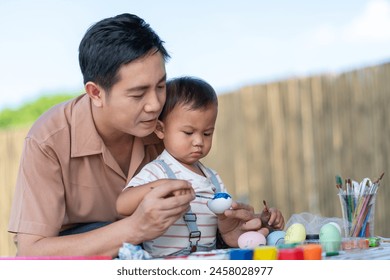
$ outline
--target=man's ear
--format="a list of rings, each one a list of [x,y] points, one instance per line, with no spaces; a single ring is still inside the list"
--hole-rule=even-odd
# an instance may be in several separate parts
[[[86,92],[89,96],[94,106],[98,107],[102,107],[103,103],[102,97],[104,96],[104,91],[96,84],[92,82],[87,82],[85,86],[85,90]]]
[[[158,138],[160,139],[164,139],[164,123],[159,120],[158,119],[157,123],[155,131],[154,131]]]

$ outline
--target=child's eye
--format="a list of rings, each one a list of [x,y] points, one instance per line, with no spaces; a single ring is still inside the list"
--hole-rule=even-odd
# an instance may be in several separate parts
[[[205,137],[206,136],[212,136],[214,131],[213,130],[210,130],[206,131],[203,133]]]
[[[192,132],[186,131],[182,131],[187,135],[192,135],[194,133]]]

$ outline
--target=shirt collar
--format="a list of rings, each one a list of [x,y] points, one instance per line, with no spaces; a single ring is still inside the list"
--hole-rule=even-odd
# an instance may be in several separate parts
[[[102,139],[96,130],[92,115],[91,101],[88,95],[84,94],[76,102],[73,108],[72,107],[73,112],[71,115],[71,157],[77,157],[90,155],[103,153],[105,145]],[[130,169],[136,169],[145,156],[145,150],[142,146],[146,146],[160,143],[162,141],[153,133],[143,138],[135,138],[134,140],[132,158]]]
[[[71,115],[71,157],[77,157],[90,155],[102,153],[104,144],[100,136],[96,130],[92,115],[91,102],[89,96],[85,93],[75,104],[72,109],[73,111]]]

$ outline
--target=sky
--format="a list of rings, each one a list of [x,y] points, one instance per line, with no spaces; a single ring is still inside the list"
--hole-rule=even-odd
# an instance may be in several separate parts
[[[190,75],[205,79],[221,94],[235,90],[244,86],[301,76],[307,76],[325,73],[337,73],[390,61],[390,0],[273,0],[242,0],[238,1],[220,0],[165,0],[137,0],[0,0],[0,108],[14,108],[46,94],[75,93],[83,90],[82,78],[78,63],[78,46],[87,29],[101,19],[123,13],[133,13],[144,19],[161,37],[171,57],[166,66],[168,77]]]

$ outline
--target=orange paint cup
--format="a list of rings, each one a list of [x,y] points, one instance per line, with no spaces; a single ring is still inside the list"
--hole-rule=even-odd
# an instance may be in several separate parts
[[[322,258],[322,246],[319,244],[307,244],[302,246],[304,256],[304,260],[321,260]]]

